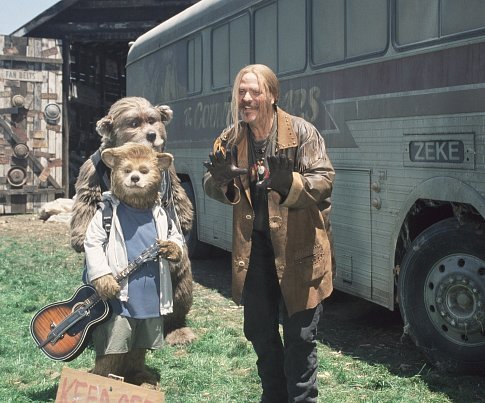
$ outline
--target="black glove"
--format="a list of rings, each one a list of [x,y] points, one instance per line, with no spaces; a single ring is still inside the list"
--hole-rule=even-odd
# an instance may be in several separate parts
[[[239,168],[235,166],[232,162],[232,158],[230,152],[226,152],[225,158],[222,151],[216,151],[215,154],[211,153],[209,154],[210,162],[203,162],[204,165],[208,170],[211,175],[218,186],[222,186],[226,185],[230,182],[235,178],[241,175],[246,174],[248,170],[245,168]]]
[[[257,183],[258,187],[268,188],[268,187],[278,192],[281,196],[286,197],[288,194],[292,184],[293,176],[292,174],[293,170],[293,164],[292,160],[288,159],[286,155],[282,154],[275,156],[268,156],[267,160],[270,173],[269,177],[261,182]]]

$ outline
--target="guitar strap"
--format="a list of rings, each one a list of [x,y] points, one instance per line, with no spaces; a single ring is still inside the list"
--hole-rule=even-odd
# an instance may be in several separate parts
[[[111,224],[113,216],[113,208],[111,203],[108,199],[98,203],[98,205],[101,209],[102,213],[102,221],[103,227],[107,234],[109,239],[109,236],[111,228]]]

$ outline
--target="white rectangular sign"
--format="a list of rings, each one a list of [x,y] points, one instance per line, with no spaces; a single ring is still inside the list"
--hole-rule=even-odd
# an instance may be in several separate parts
[[[41,71],[16,70],[11,69],[0,69],[0,79],[11,80],[25,81],[34,82],[43,82],[44,80],[43,72]]]

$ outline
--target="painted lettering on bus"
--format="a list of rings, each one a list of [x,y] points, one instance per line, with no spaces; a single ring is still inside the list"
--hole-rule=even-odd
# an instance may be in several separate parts
[[[464,145],[462,141],[456,140],[436,140],[434,141],[411,141],[409,144],[409,150],[410,160],[414,162],[435,162],[456,163],[460,163],[464,161]]]
[[[224,102],[208,103],[198,102],[194,107],[190,106],[184,109],[184,117],[185,127],[195,129],[212,129],[223,128],[227,126],[229,122],[229,117],[231,112],[230,107],[230,102]]]
[[[320,108],[319,106],[320,88],[315,86],[308,89],[304,88],[292,89],[285,92],[280,101],[281,107],[296,116],[299,116],[314,124],[318,120]]]
[[[186,128],[197,129],[221,129],[227,126],[231,120],[231,104],[229,101],[223,102],[208,102],[198,101],[195,105],[189,106],[184,109],[184,124]],[[285,110],[294,115],[299,116],[312,123],[316,122],[319,116],[320,110],[319,99],[321,90],[317,87],[313,87],[307,90],[306,88],[292,89],[285,92],[278,104]]]

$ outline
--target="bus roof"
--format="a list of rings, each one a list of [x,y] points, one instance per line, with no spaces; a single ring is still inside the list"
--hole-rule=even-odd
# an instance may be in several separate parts
[[[202,0],[167,20],[139,37],[130,48],[127,59],[127,66],[133,63],[137,60],[179,39],[187,36],[208,25],[223,19],[229,15],[234,14],[243,10],[254,4],[261,2],[262,0]]]

